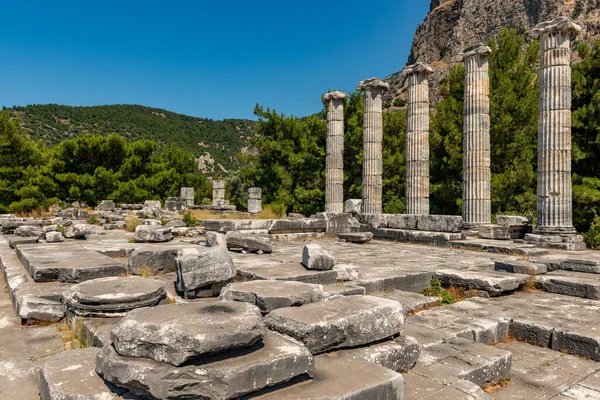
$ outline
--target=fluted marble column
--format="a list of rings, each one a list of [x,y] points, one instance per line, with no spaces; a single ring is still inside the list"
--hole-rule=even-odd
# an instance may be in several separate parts
[[[433,71],[432,67],[424,63],[418,63],[404,68],[403,74],[407,75],[408,87],[408,97],[406,165],[406,190],[407,214],[429,215],[429,92],[428,77]]]
[[[534,232],[544,234],[575,233],[572,221],[571,144],[571,69],[570,65],[571,49],[571,38],[577,36],[582,28],[567,17],[562,17],[555,20],[538,24],[531,33],[532,38],[540,40],[540,52],[541,58],[539,75],[540,89],[538,129],[537,214],[537,225]]]
[[[389,84],[386,82],[377,78],[371,78],[360,82],[357,90],[364,92],[364,123],[363,146],[363,170],[362,193],[362,200],[361,213],[382,213],[382,146],[383,132],[382,109],[382,95],[383,91],[389,89]]]
[[[323,96],[322,101],[327,107],[326,168],[325,212],[334,213],[344,213],[344,205],[343,184],[344,180],[343,163],[344,137],[344,101],[346,94],[339,91],[334,91]]]
[[[463,217],[466,227],[473,227],[480,224],[491,224],[491,196],[490,139],[489,90],[488,57],[491,49],[483,44],[477,44],[461,51],[457,58],[458,62],[464,62],[465,68],[464,106],[463,145]]]

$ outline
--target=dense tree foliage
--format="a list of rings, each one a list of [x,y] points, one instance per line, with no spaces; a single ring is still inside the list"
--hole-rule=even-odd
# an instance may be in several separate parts
[[[35,142],[29,139],[21,128],[19,119],[11,118],[8,110],[0,113],[0,212],[15,212],[47,207],[61,200],[67,202],[79,201],[94,206],[104,199],[112,199],[120,203],[138,203],[148,199],[161,199],[179,195],[181,186],[195,187],[197,201],[210,196],[209,184],[204,176],[198,172],[195,159],[192,155],[173,145],[161,145],[149,140],[141,140],[127,143],[123,137],[116,135],[103,136],[87,134],[63,141],[50,150],[41,141]]]
[[[75,107],[49,104],[51,105],[32,105],[24,107],[14,107],[9,110],[11,115],[20,117],[25,129],[33,140],[42,140],[49,145],[55,145],[66,139],[70,139],[87,133],[105,135],[115,133],[125,137],[129,142],[144,139],[152,140],[161,143],[175,143],[183,149],[197,156],[208,152],[215,161],[223,166],[226,170],[237,169],[240,164],[237,154],[246,146],[248,138],[253,136],[255,122],[249,120],[229,119],[217,121],[178,114],[164,110],[135,105],[111,105],[87,107]],[[216,171],[221,171],[219,167]]]

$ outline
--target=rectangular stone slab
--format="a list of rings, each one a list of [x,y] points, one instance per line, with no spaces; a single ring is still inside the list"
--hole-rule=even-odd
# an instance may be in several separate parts
[[[318,354],[328,350],[347,347],[359,346],[397,335],[402,333],[405,321],[402,305],[396,301],[370,296],[349,296],[310,304],[299,307],[280,308],[270,313],[265,319],[265,324],[268,328],[293,337],[303,342],[313,354]]]
[[[307,270],[299,263],[287,262],[285,263],[271,263],[256,265],[241,265],[237,266],[237,271],[236,280],[242,281],[257,280],[287,280],[307,283],[324,284],[331,284],[337,282],[337,272],[332,270],[328,271]]]
[[[19,259],[36,282],[50,282],[55,281],[75,283],[102,277],[123,275],[127,273],[127,266],[109,257],[88,249],[80,245],[64,243],[54,244],[22,245],[17,247],[16,252]]]
[[[325,354],[315,357],[316,367],[313,379],[297,379],[285,384],[246,396],[241,399],[268,400],[396,400],[403,398],[404,382],[402,375],[379,365],[357,361],[349,363],[343,359],[339,359],[334,355]]]
[[[132,358],[119,356],[111,345],[105,346],[98,357],[96,370],[108,381],[118,386],[126,388],[139,395],[153,398],[170,400],[199,398],[213,400],[230,399],[259,390],[267,386],[279,384],[300,375],[314,372],[314,360],[306,348],[297,341],[274,332],[268,332],[262,341],[248,348],[197,359],[179,367],[157,362],[147,358]]]

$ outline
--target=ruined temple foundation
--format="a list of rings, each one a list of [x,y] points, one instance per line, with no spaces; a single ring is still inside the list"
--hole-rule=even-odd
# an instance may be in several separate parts
[[[456,61],[464,62],[465,68],[464,108],[463,147],[463,194],[462,213],[466,228],[471,229],[483,224],[491,224],[491,184],[489,93],[488,55],[492,50],[481,43],[462,50]]]
[[[346,94],[339,91],[334,91],[323,96],[322,101],[327,107],[327,128],[326,151],[326,179],[325,202],[325,212],[332,213],[343,213],[344,207],[343,180],[344,182],[343,161],[344,137],[344,115],[343,111]]]
[[[364,125],[363,148],[363,170],[362,193],[362,205],[361,212],[369,214],[377,214],[382,212],[382,172],[383,168],[382,159],[382,146],[383,132],[382,109],[382,95],[383,91],[389,89],[389,84],[386,82],[377,78],[371,78],[361,82],[356,90],[364,92]]]
[[[248,189],[248,212],[252,214],[259,214],[262,210],[262,189],[259,187],[252,187]]]
[[[540,88],[538,132],[537,213],[537,224],[534,229],[534,234],[526,236],[527,242],[570,250],[586,249],[582,237],[577,234],[572,222],[571,142],[571,39],[579,34],[582,28],[567,17],[562,17],[555,20],[538,24],[531,33],[532,38],[540,40],[540,67],[539,76]]]
[[[403,73],[408,75],[408,110],[407,121],[406,180],[406,190],[407,214],[429,215],[429,93],[428,76],[433,70],[428,64],[418,63],[405,68]]]

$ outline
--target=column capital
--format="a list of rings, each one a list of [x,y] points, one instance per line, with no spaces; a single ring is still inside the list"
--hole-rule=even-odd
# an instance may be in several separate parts
[[[322,101],[323,103],[327,103],[331,100],[342,100],[346,98],[346,94],[344,92],[338,91],[334,91],[326,94],[322,97]]]
[[[570,36],[575,37],[582,31],[582,27],[574,22],[573,20],[568,17],[563,16],[555,19],[551,21],[547,21],[540,23],[534,27],[529,36],[533,39],[540,39],[543,35],[551,33],[560,32],[566,34]]]
[[[358,91],[364,91],[368,89],[373,89],[388,90],[390,86],[389,85],[388,83],[378,78],[373,77],[362,81],[359,84],[357,88]]]
[[[417,63],[405,67],[402,72],[402,75],[407,76],[413,74],[422,73],[426,75],[428,75],[434,72],[434,70],[432,66],[428,64],[421,62],[417,62]]]
[[[479,43],[465,48],[456,56],[455,61],[458,62],[464,62],[468,58],[477,55],[488,55],[491,53],[491,49],[483,43]]]

